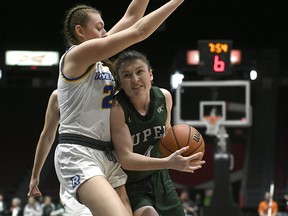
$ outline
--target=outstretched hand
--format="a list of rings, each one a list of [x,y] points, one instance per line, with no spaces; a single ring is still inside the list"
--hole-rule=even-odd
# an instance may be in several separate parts
[[[31,196],[36,197],[42,196],[42,194],[38,187],[39,181],[39,179],[31,179],[29,187],[29,191],[27,195],[27,196]]]
[[[186,156],[182,156],[182,153],[188,150],[190,146],[186,146],[176,151],[166,158],[169,160],[169,165],[170,163],[169,169],[172,169],[180,171],[194,173],[194,171],[199,169],[203,166],[202,165],[206,163],[205,161],[201,159],[203,157],[203,153],[201,152],[196,153],[190,156],[184,157]]]

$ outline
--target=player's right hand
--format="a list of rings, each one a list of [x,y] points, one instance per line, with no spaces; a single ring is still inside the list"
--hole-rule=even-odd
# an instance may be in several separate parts
[[[27,195],[27,196],[31,196],[36,197],[42,196],[42,194],[38,187],[39,181],[39,179],[31,179],[29,186],[29,191]]]

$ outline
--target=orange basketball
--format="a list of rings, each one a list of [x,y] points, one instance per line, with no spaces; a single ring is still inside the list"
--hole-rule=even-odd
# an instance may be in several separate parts
[[[193,127],[185,124],[177,124],[168,129],[166,134],[165,137],[161,138],[160,141],[159,148],[162,153],[165,157],[170,155],[172,153],[186,146],[189,146],[189,149],[183,153],[181,154],[184,156],[189,156],[196,153],[200,152],[204,152],[203,153],[204,156],[205,148],[205,143],[203,138],[199,131]]]

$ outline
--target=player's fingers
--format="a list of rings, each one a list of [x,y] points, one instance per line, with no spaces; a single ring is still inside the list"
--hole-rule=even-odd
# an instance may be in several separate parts
[[[187,157],[187,159],[192,160],[199,159],[203,157],[203,152],[198,152],[196,153],[191,155]]]
[[[190,166],[189,169],[194,172],[195,171],[203,167],[200,165],[197,166]]]
[[[26,195],[36,197],[42,196],[42,195],[41,191],[40,193],[29,193]]]
[[[181,154],[189,149],[189,146],[184,146],[186,147],[183,147],[175,152],[178,154]]]
[[[29,191],[27,195],[28,196],[34,196],[34,192],[33,191]]]
[[[189,161],[189,165],[192,166],[197,166],[201,165],[201,166],[205,164],[206,162],[203,160],[191,160],[193,161]]]
[[[27,196],[33,196],[33,195],[35,192],[35,187],[31,187],[31,185],[28,193]]]
[[[27,195],[30,196],[35,196],[33,197],[42,196],[42,194],[39,189],[38,187],[33,187],[28,193]]]
[[[197,166],[188,166],[183,170],[182,171],[186,172],[193,173],[197,170],[203,167],[200,165]]]

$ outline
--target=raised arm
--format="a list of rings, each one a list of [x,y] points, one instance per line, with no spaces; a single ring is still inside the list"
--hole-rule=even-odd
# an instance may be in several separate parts
[[[51,95],[49,99],[48,105],[46,110],[44,126],[39,138],[35,154],[34,163],[31,176],[31,180],[30,180],[28,196],[42,196],[41,192],[38,187],[40,176],[40,174],[46,159],[54,142],[59,122],[59,110],[57,96],[57,92],[58,91],[54,90]]]
[[[148,14],[136,22],[135,24],[128,28],[117,33],[101,38],[91,39],[82,43],[71,50],[66,56],[64,67],[65,67],[66,75],[71,78],[81,76],[83,72],[92,64],[101,60],[109,58],[117,54],[132,45],[144,40],[152,34],[173,12],[182,4],[184,0],[171,0],[159,8]]]
[[[107,34],[110,35],[125,29],[131,26],[144,16],[149,0],[132,0],[127,9],[123,17],[118,21],[116,25],[115,25],[109,30]]]

